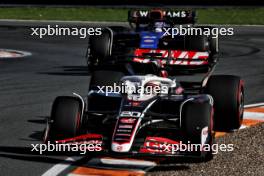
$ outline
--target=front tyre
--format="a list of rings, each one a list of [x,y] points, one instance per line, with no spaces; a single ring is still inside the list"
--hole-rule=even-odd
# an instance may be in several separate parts
[[[73,97],[61,96],[63,97],[57,97],[54,102],[52,108],[51,116],[49,120],[50,121],[49,125],[47,125],[48,130],[46,129],[44,136],[44,142],[47,142],[48,140],[53,141],[60,140],[62,139],[75,137],[80,134],[81,130],[81,126],[82,120],[81,116],[82,114],[81,104],[78,100],[77,98]]]
[[[208,100],[208,102],[196,102],[191,101],[187,102],[182,106],[181,119],[181,126],[185,133],[187,138],[191,143],[192,144],[201,144],[201,146],[207,145],[212,146],[213,142],[214,142],[213,123],[213,119],[214,111],[212,106],[209,102],[211,100]],[[201,157],[202,161],[207,161],[212,159],[213,157],[212,150],[205,151],[203,152],[200,147],[200,151],[192,151],[195,152],[201,152]]]

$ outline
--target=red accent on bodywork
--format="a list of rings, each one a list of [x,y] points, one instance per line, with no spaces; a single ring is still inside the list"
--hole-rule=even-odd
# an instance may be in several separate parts
[[[164,12],[162,10],[154,9],[155,10],[151,10],[149,14],[148,14],[151,18],[151,14],[154,13],[159,13],[160,15],[159,21],[160,19],[161,21],[164,17]],[[158,20],[157,18],[156,20]]]
[[[166,70],[162,70],[160,73],[160,76],[164,78],[168,78],[168,72]]]
[[[166,146],[164,145],[173,144],[177,144],[181,143],[179,141],[175,141],[167,138],[159,137],[147,137],[145,140],[144,145],[140,150],[139,152],[142,153],[152,153],[167,154],[171,154],[171,152],[165,150]]]
[[[162,137],[148,137],[144,140],[147,141],[153,141],[161,143],[178,144],[180,142],[176,141],[166,138]]]
[[[74,142],[79,141],[83,140],[82,141],[86,140],[87,142],[88,140],[101,139],[102,141],[103,136],[99,134],[83,134],[85,135],[81,135],[73,138],[69,138],[61,140],[55,141],[58,143],[63,143]]]
[[[184,89],[182,87],[178,87],[177,89],[176,87],[175,93],[178,95],[183,93]]]
[[[133,61],[135,62],[144,63],[148,63],[152,61],[156,61],[163,64],[176,65],[204,65],[208,64],[209,53],[207,52],[192,51],[172,50],[149,49],[136,49],[134,53],[134,56]],[[161,54],[160,56],[156,56],[155,59],[151,58],[151,56],[150,56],[146,58],[144,55],[149,53],[150,54],[156,53],[157,54]],[[172,59],[168,64],[166,60],[168,58]]]
[[[136,120],[135,118],[129,118],[131,117],[125,118],[124,117],[119,120],[123,123],[125,123],[134,124]]]
[[[131,104],[133,106],[139,106],[141,102],[137,101],[132,101]]]

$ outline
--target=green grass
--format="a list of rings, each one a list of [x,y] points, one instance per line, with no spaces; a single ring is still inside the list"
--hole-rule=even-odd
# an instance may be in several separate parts
[[[127,17],[127,10],[125,9],[112,9],[92,8],[1,8],[0,11],[0,19],[23,19],[44,20],[67,20],[88,21],[126,21]]]
[[[126,21],[127,17],[127,9],[95,8],[47,8],[26,7],[22,8],[0,8],[0,19],[17,19],[48,20],[65,20],[88,21]],[[264,6],[259,8],[223,8],[197,9],[198,15],[198,23],[206,24],[264,24]]]
[[[264,9],[263,7],[261,8],[238,8],[220,9],[222,8],[216,9],[199,9],[198,12],[198,22],[200,23],[207,24],[205,23],[214,24],[264,24]]]

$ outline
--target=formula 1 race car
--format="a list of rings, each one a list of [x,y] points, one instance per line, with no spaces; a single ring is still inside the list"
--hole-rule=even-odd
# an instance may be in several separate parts
[[[187,53],[183,51],[209,51],[212,56],[218,53],[218,35],[210,32],[211,26],[199,26],[195,24],[196,18],[196,13],[193,11],[181,11],[159,10],[133,10],[128,12],[128,20],[131,27],[123,26],[110,26],[102,29],[101,35],[90,36],[86,56],[88,66],[90,71],[92,71],[102,66],[107,64],[113,60],[126,58],[127,57],[140,56],[141,58],[160,57],[164,57],[173,58],[177,65],[201,65],[203,62],[178,62],[189,54],[191,55],[194,53]],[[184,27],[186,34],[182,34],[178,31]],[[198,53],[192,57],[207,57]],[[191,28],[196,35],[192,35],[192,33],[186,33]],[[215,62],[215,58],[211,57],[210,62],[211,63]],[[209,30],[208,35],[203,35],[205,30]]]
[[[137,76],[122,76],[119,83],[125,91],[108,91],[106,85],[110,86],[113,76],[119,77],[123,74],[119,72],[107,71],[95,71],[88,96],[88,103],[84,105],[84,100],[79,96],[65,96],[57,97],[53,105],[51,117],[48,124],[45,139],[54,142],[73,142],[85,140],[101,140],[104,151],[110,153],[112,152],[124,154],[139,154],[144,155],[149,154],[173,156],[180,156],[201,157],[208,158],[210,154],[211,150],[205,151],[179,152],[172,147],[181,142],[185,144],[197,144],[202,146],[206,145],[211,146],[214,138],[213,125],[213,98],[208,94],[191,95],[183,94],[183,88],[174,80],[153,75]]]
[[[150,42],[152,47],[141,44],[134,46],[135,42],[141,22],[148,23],[158,16],[160,20],[167,20],[173,23],[177,20],[182,23],[186,21],[190,22],[194,20],[193,16],[181,17],[161,17],[161,14],[169,14],[169,12],[149,11],[147,17],[134,17],[130,20],[136,23],[135,33],[133,38],[131,31],[126,35],[124,31],[114,35],[108,28],[106,33],[90,42],[89,61],[88,61],[91,77],[87,99],[83,99],[80,95],[68,96],[59,96],[54,101],[50,118],[48,120],[44,135],[44,142],[50,141],[60,143],[65,143],[89,141],[100,141],[103,152],[125,155],[188,157],[207,159],[212,157],[212,152],[210,148],[213,144],[215,131],[223,131],[227,132],[238,129],[242,123],[244,107],[244,89],[243,82],[238,76],[226,75],[212,75],[218,59],[217,51],[212,44],[209,37],[191,38],[200,42],[194,44],[183,39],[185,44],[182,45],[182,38],[178,40],[179,44],[174,40],[158,38],[157,46]],[[179,151],[175,147],[182,143],[199,145],[199,150],[194,150],[192,145],[188,151]],[[148,33],[142,40],[146,43],[147,38],[154,41],[156,33],[152,35]],[[119,54],[113,51],[117,49],[117,45],[122,48]],[[187,77],[195,78],[195,81],[187,79]],[[200,41],[205,41],[201,48]],[[133,11],[128,14],[140,13]],[[197,75],[202,79],[197,81]],[[119,41],[115,44],[115,37]],[[108,50],[110,45],[112,49]],[[205,146],[209,147],[207,151]]]
[[[60,143],[80,143],[92,141],[99,141],[102,146],[102,151],[108,154],[137,155],[144,156],[148,155],[155,156],[167,156],[197,158],[205,160],[212,158],[212,152],[210,148],[213,145],[215,128],[227,131],[239,128],[243,114],[243,88],[238,77],[232,76],[216,76],[212,77],[204,90],[198,94],[190,93],[175,79],[166,78],[153,75],[145,75],[123,76],[123,73],[119,72],[103,70],[93,72],[89,93],[85,104],[85,99],[76,94],[73,96],[60,96],[56,98],[53,104],[51,116],[48,121],[45,132],[44,141]],[[195,150],[179,151],[175,146],[180,144],[200,146]],[[115,87],[116,80],[120,80],[118,85],[129,91],[124,91],[108,90],[109,87]],[[206,145],[209,149],[203,150]]]

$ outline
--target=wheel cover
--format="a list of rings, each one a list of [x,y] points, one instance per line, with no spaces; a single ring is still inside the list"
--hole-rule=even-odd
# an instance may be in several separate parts
[[[43,139],[43,143],[47,143],[49,139],[50,129],[50,125],[47,119],[46,128],[46,130],[45,128]]]
[[[244,108],[244,95],[242,89],[239,94],[238,105],[239,119],[240,123],[241,122],[243,118]]]

